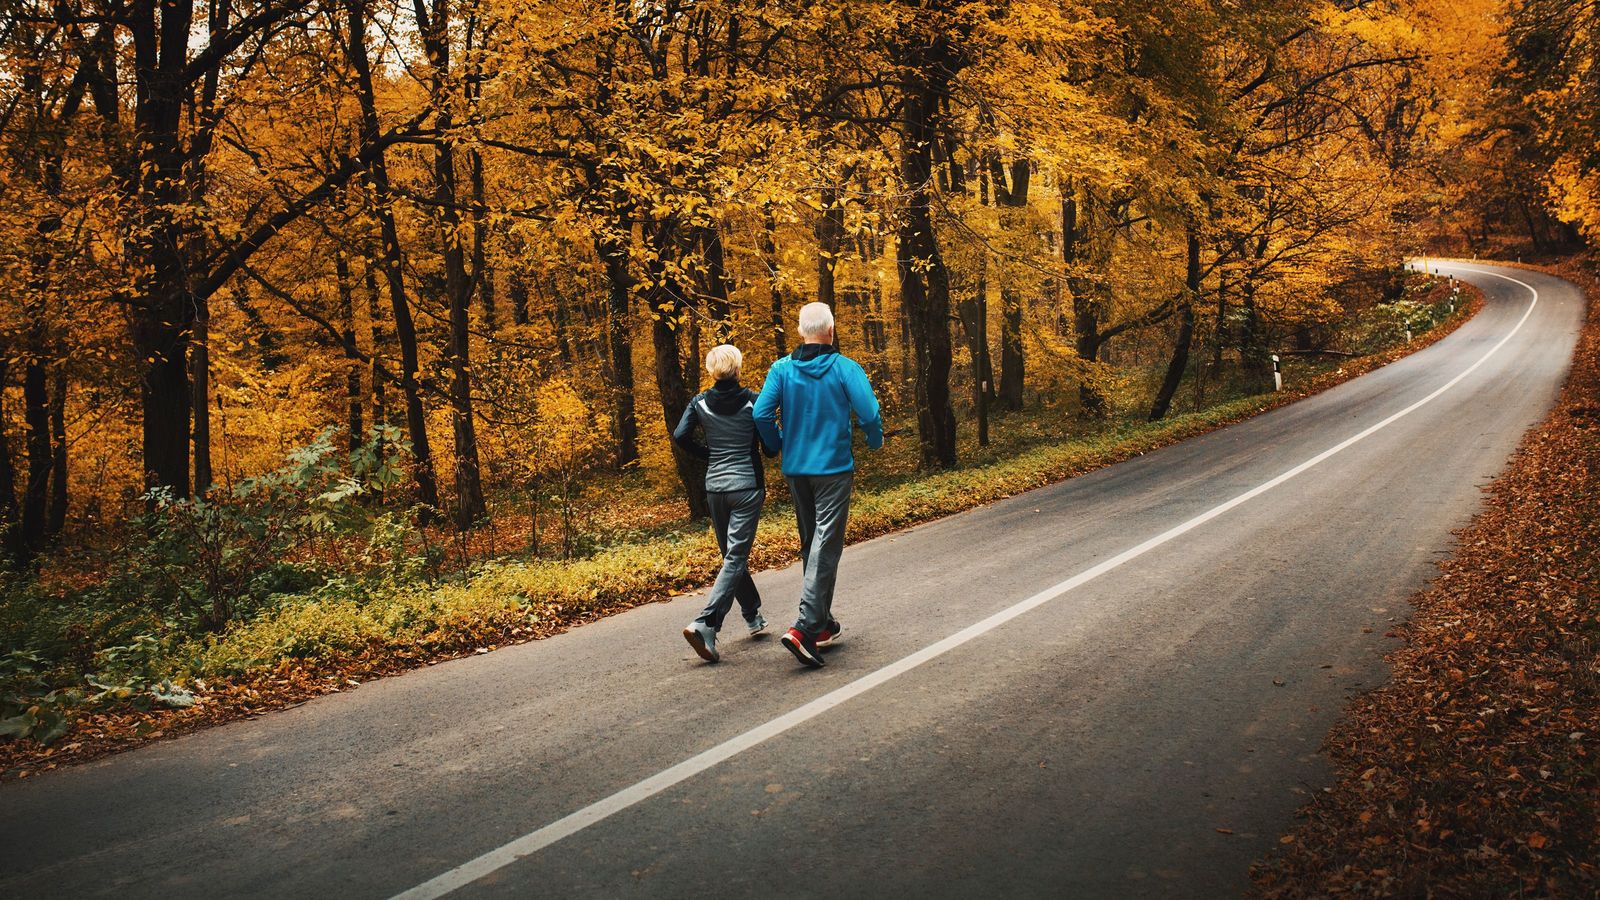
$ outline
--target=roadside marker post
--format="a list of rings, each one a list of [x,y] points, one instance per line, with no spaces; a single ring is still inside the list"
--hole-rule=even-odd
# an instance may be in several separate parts
[[[1273,354],[1271,358],[1273,366],[1273,371],[1275,386],[1275,391],[1282,391],[1283,383],[1280,364],[1280,358],[1278,354]]]

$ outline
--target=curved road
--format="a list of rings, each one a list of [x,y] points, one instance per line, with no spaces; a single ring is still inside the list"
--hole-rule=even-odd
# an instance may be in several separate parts
[[[802,671],[775,641],[726,640],[722,665],[697,664],[678,633],[702,598],[647,606],[545,641],[448,663],[73,769],[0,787],[0,896],[432,896],[689,897],[710,894],[804,896],[1233,896],[1245,889],[1249,863],[1271,848],[1309,792],[1328,779],[1318,745],[1349,694],[1382,681],[1385,636],[1521,437],[1554,403],[1580,325],[1583,299],[1572,285],[1536,273],[1461,264],[1441,267],[1486,289],[1483,313],[1435,346],[1311,399],[1132,461],[846,551],[836,609],[846,633],[823,671]],[[775,623],[789,616],[799,577],[794,567],[757,577]]]

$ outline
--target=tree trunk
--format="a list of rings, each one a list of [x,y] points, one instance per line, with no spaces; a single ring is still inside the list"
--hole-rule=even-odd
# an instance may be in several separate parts
[[[192,444],[195,493],[203,496],[214,484],[211,450],[209,326],[209,299],[196,297],[195,320],[191,342],[193,350],[190,363],[192,386]]]
[[[1222,371],[1224,349],[1228,341],[1227,314],[1227,299],[1228,283],[1226,274],[1219,273],[1219,282],[1217,290],[1215,327],[1213,333],[1213,354],[1212,367],[1218,374]]]
[[[1255,393],[1262,393],[1271,389],[1273,384],[1271,362],[1263,326],[1256,301],[1257,286],[1255,276],[1247,275],[1242,289],[1241,358],[1249,390]],[[1253,257],[1258,262],[1264,258],[1268,249],[1268,240],[1264,237],[1257,241],[1253,250]]]
[[[50,405],[50,424],[54,455],[51,472],[51,487],[49,508],[45,530],[47,539],[56,539],[64,531],[69,505],[68,453],[65,421],[65,409],[69,383],[65,370],[59,367],[55,373]]]
[[[988,317],[988,254],[980,251],[978,276],[970,297],[959,300],[958,309],[968,346],[972,382],[974,409],[980,446],[987,447],[989,442],[989,409],[993,391],[993,372],[987,335]],[[962,184],[959,167],[952,165],[951,181],[958,185]]]
[[[912,382],[914,378],[915,362],[910,311],[905,307],[902,296],[897,323],[898,340],[900,352],[900,385],[896,392],[903,397],[903,385]]]
[[[472,216],[474,239],[472,257],[473,278],[479,298],[483,329],[493,335],[497,326],[494,270],[486,263],[486,248],[488,233],[485,179],[482,155],[475,149],[468,152],[471,191],[474,206]]]
[[[930,207],[933,174],[932,146],[937,136],[935,113],[951,72],[946,47],[941,39],[934,46],[913,42],[901,48],[900,57],[909,81],[902,104],[901,184],[908,200],[897,230],[897,265],[903,306],[908,315],[915,356],[914,379],[919,421],[922,466],[949,467],[956,465],[956,421],[950,398],[949,381],[952,357],[949,323],[949,277],[935,239]]]
[[[230,291],[233,304],[245,318],[261,367],[270,372],[275,372],[290,361],[282,350],[285,340],[264,318],[251,299],[246,284],[236,282]]]
[[[1543,242],[1533,214],[1534,204],[1526,200],[1518,202],[1529,234],[1532,250],[1536,254],[1543,251]]]
[[[191,396],[187,366],[188,338],[193,324],[194,302],[186,277],[189,268],[183,254],[190,235],[176,216],[194,199],[186,192],[185,154],[180,144],[185,103],[191,92],[186,72],[193,14],[193,0],[168,0],[158,6],[150,0],[142,0],[131,7],[127,21],[134,49],[136,163],[126,174],[139,222],[125,248],[138,272],[136,318],[132,332],[136,354],[144,368],[140,381],[143,461],[146,488],[163,487],[179,498],[190,495],[189,459]]]
[[[972,345],[971,355],[973,359],[975,412],[978,420],[978,436],[980,448],[989,446],[989,407],[993,377],[987,333],[988,317],[987,253],[981,257],[980,274],[976,288],[976,296],[973,302],[972,325],[968,335]]]
[[[656,380],[668,434],[676,426],[692,398],[679,345],[679,333],[687,329],[689,311],[683,302],[681,285],[664,267],[678,258],[680,249],[676,223],[670,220],[647,224],[653,256],[650,299]],[[671,447],[678,474],[684,486],[691,519],[701,519],[709,515],[704,485],[704,467],[675,444]]]
[[[727,343],[732,331],[730,296],[731,285],[726,266],[725,250],[720,228],[714,224],[698,227],[698,242],[704,255],[705,275],[705,286],[703,292],[707,297],[706,312],[714,327],[713,340],[716,345]]]
[[[21,523],[21,547],[28,557],[45,547],[47,508],[54,457],[51,438],[47,373],[43,361],[29,360],[25,368],[23,390],[28,475],[23,495]]]
[[[364,275],[372,362],[369,371],[371,421],[374,426],[384,426],[388,424],[388,412],[383,378],[380,374],[379,360],[387,350],[389,341],[383,325],[381,305],[381,293],[378,285],[375,266],[369,260]]]
[[[844,233],[844,209],[837,190],[831,186],[822,189],[820,201],[823,207],[815,224],[814,232],[818,242],[817,273],[817,301],[834,308],[836,304],[835,270],[840,257]]]
[[[191,340],[192,354],[190,362],[192,422],[190,440],[195,493],[203,497],[208,495],[215,483],[212,458],[210,323],[210,303],[213,290],[193,295],[194,326]],[[205,162],[212,146],[221,115],[218,102],[223,68],[217,64],[207,71],[202,80],[196,109],[189,112],[200,127],[190,145],[191,163],[188,190],[195,208],[205,209],[209,178]],[[234,5],[224,0],[206,0],[208,35],[217,36],[230,28]],[[190,259],[203,260],[209,256],[209,234],[195,234],[191,246]]]
[[[1001,343],[1001,370],[998,399],[1003,409],[1013,411],[1021,410],[1023,405],[1025,362],[1023,340],[1023,307],[1021,293],[1007,280],[1002,284],[1001,293],[1003,329]],[[995,195],[997,203],[1002,209],[1002,216],[1013,220],[1010,224],[1015,228],[1026,227],[1020,215],[1006,216],[1005,209],[1020,210],[1027,207],[1032,163],[1025,158],[1012,162],[1009,189],[1003,183],[1004,171],[996,171]]]
[[[454,445],[455,526],[464,531],[485,518],[487,513],[482,487],[471,386],[470,337],[470,304],[472,296],[472,283],[465,266],[465,255],[458,241],[446,239],[444,253],[449,319],[447,363],[451,373],[450,396]],[[447,234],[457,233],[460,221],[454,209],[456,194],[453,153],[448,144],[440,144],[436,157],[437,195],[441,203],[443,223]],[[435,10],[445,8],[442,0]],[[436,11],[436,19],[443,13]]]
[[[770,297],[770,327],[775,359],[780,358],[788,352],[784,320],[785,306],[781,282],[781,268],[774,236],[776,225],[771,210],[766,208],[763,215],[763,227],[758,236],[758,249],[767,274]]]
[[[507,276],[507,296],[511,306],[513,323],[519,325],[527,325],[529,309],[528,305],[529,291],[528,284],[519,267],[514,268]]]
[[[29,321],[26,336],[28,352],[23,385],[25,444],[28,466],[28,476],[24,489],[16,554],[18,559],[30,559],[47,544],[48,501],[55,458],[52,437],[51,407],[45,359],[47,340],[45,309],[50,297],[50,271],[52,256],[42,239],[32,254],[32,276],[24,309]]]
[[[497,331],[497,291],[495,279],[495,269],[480,259],[481,264],[474,266],[477,273],[476,281],[484,330],[492,335]]]
[[[1152,421],[1161,420],[1169,412],[1172,400],[1186,370],[1193,339],[1195,320],[1194,305],[1199,299],[1201,275],[1200,252],[1200,239],[1198,227],[1191,224],[1188,231],[1186,295],[1179,308],[1180,326],[1172,357],[1148,418]]]
[[[449,325],[446,362],[451,374],[450,396],[454,456],[455,526],[464,531],[485,517],[487,512],[483,495],[471,389],[470,339],[470,306],[474,282],[467,269],[467,256],[463,244],[454,146],[446,140],[435,145],[434,168],[434,197],[444,238],[442,252]],[[447,134],[453,126],[452,99],[450,95],[451,63],[450,0],[435,0],[431,16],[423,16],[424,3],[417,3],[418,28],[432,69],[432,86],[436,128]]]
[[[0,352],[0,542],[14,558],[20,558],[22,544],[16,490],[16,475],[15,462],[11,450],[9,433],[5,426],[6,418],[3,407],[10,366],[9,352]],[[0,348],[7,351],[11,348]]]
[[[610,370],[614,398],[613,411],[613,429],[617,443],[616,464],[619,470],[637,463],[639,457],[637,443],[638,428],[635,410],[635,384],[629,300],[631,281],[627,271],[628,249],[622,242],[631,230],[631,222],[624,218],[614,228],[614,237],[596,236],[596,248],[603,262],[607,277],[607,324]]]
[[[1009,286],[1003,286],[1001,290],[1002,315],[1001,368],[998,397],[1000,405],[1006,410],[1017,411],[1023,409],[1024,381],[1024,353],[1022,340],[1023,318],[1023,306],[1020,292]]]
[[[1081,360],[1092,363],[1097,361],[1102,343],[1099,324],[1099,306],[1091,280],[1074,273],[1073,268],[1080,264],[1086,248],[1087,234],[1092,215],[1091,201],[1087,193],[1083,194],[1081,210],[1078,193],[1069,185],[1062,196],[1063,261],[1067,269],[1066,282],[1071,295],[1076,352]],[[1081,414],[1087,418],[1102,418],[1108,411],[1106,396],[1090,381],[1081,381],[1079,388]]]
[[[563,362],[573,366],[577,361],[577,349],[575,351],[572,334],[572,317],[569,302],[556,283],[555,276],[549,278],[552,308],[547,314],[553,323],[558,353]]]
[[[417,499],[422,508],[419,518],[423,525],[431,522],[439,504],[437,484],[426,426],[426,417],[420,394],[417,336],[403,282],[402,253],[392,208],[392,195],[385,152],[379,151],[373,158],[368,174],[372,184],[382,243],[382,262],[394,319],[395,336],[401,353],[400,387],[406,408],[407,428],[415,463],[414,470]],[[356,73],[364,139],[371,140],[380,134],[371,71],[365,47],[366,24],[361,0],[347,0],[346,7],[349,17],[351,63]]]
[[[699,361],[703,359],[701,341],[701,330],[699,316],[692,310],[686,310],[687,314],[682,321],[688,332],[689,338],[688,357],[684,364],[684,377],[688,393],[692,395],[696,393],[697,379]],[[676,422],[669,423],[669,429]]]
[[[162,323],[153,321],[158,316],[145,316],[135,328],[135,347],[147,362],[141,385],[143,463],[146,469],[145,486],[167,488],[174,497],[188,497],[190,492],[188,449],[190,441],[190,413],[192,402],[186,362],[187,327],[180,335]],[[178,319],[188,320],[181,311],[173,311]]]
[[[363,406],[365,400],[360,368],[354,360],[345,363],[346,369],[345,386],[347,446],[351,452],[357,451],[364,439]],[[336,286],[338,297],[338,319],[341,329],[341,339],[346,346],[355,346],[356,330],[352,277],[347,256],[343,251],[335,251]]]
[[[586,164],[585,171],[588,193],[601,212],[600,227],[594,229],[595,247],[605,269],[607,281],[606,321],[609,356],[609,372],[613,394],[613,430],[617,443],[616,464],[619,471],[639,462],[632,339],[630,325],[632,279],[628,267],[634,224],[634,202],[622,185],[624,176],[612,162]],[[603,116],[611,111],[615,60],[609,51],[597,54],[596,107]],[[623,150],[613,141],[603,147],[602,157],[618,157]]]

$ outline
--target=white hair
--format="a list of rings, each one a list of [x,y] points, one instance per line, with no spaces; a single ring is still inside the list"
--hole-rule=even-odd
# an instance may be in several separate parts
[[[707,354],[705,362],[707,371],[717,380],[723,380],[737,376],[742,371],[742,353],[738,348],[730,344],[723,344],[715,347]]]
[[[801,337],[808,340],[824,337],[834,330],[835,322],[832,310],[827,304],[820,302],[812,302],[802,307],[799,313],[798,328]]]

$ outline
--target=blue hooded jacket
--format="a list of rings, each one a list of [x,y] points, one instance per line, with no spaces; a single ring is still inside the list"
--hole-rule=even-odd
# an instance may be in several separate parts
[[[782,472],[787,476],[829,475],[853,471],[851,413],[865,434],[868,448],[881,449],[884,438],[879,406],[866,375],[858,363],[840,354],[833,345],[803,344],[790,355],[779,359],[769,370],[753,411],[753,419],[765,445],[782,451]],[[781,411],[782,425],[776,421]]]

